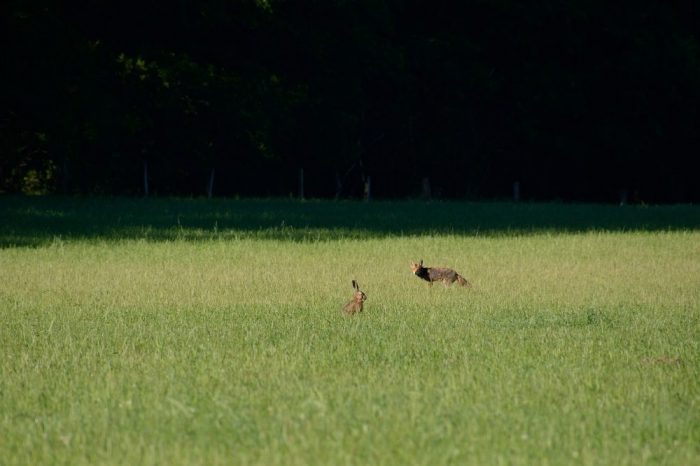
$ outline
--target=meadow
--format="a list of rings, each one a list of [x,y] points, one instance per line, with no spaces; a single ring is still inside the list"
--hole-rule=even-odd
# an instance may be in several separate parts
[[[480,465],[491,464],[700,465],[700,208],[696,206],[624,206],[575,204],[328,201],[0,197],[0,465],[169,464],[309,465],[314,464]],[[429,286],[410,274],[409,263],[421,259],[428,265],[453,267],[474,283],[472,288]],[[363,314],[348,319],[338,311],[352,295],[351,280],[356,278],[368,297]]]

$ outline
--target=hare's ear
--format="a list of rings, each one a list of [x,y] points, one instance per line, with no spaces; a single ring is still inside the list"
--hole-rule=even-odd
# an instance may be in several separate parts
[[[358,290],[359,290],[359,286],[357,282],[355,281],[357,280],[352,280],[352,283],[353,289]]]
[[[419,263],[419,267],[420,265],[422,268],[423,264],[423,260],[421,259]]]

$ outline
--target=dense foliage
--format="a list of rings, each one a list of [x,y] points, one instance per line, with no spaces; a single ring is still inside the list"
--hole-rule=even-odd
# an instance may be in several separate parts
[[[8,0],[0,8],[5,39],[0,115],[0,192],[142,194],[147,184],[155,194],[272,196],[296,195],[300,169],[304,170],[305,194],[312,197],[361,196],[364,182],[370,176],[373,197],[420,196],[429,178],[433,196],[475,198],[510,197],[513,181],[521,182],[523,199],[618,201],[623,191],[630,202],[687,202],[700,200],[698,181],[700,83],[699,12],[693,1],[595,2],[586,0],[526,2],[503,0],[421,2],[408,0],[226,1],[173,2]]]

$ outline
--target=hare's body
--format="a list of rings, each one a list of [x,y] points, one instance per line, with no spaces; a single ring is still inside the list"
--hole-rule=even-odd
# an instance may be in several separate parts
[[[357,313],[361,313],[363,310],[363,303],[367,298],[364,292],[360,291],[358,283],[354,280],[352,280],[353,289],[355,290],[353,297],[350,301],[345,304],[341,310],[342,313],[348,315],[353,315]]]
[[[423,267],[423,262],[421,259],[420,263],[411,263],[411,271],[418,277],[426,281],[432,286],[432,282],[441,281],[446,287],[456,282],[462,286],[471,287],[471,284],[454,270],[449,268],[429,267]]]

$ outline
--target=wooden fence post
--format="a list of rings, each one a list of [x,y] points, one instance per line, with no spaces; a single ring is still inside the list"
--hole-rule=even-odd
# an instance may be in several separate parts
[[[620,189],[620,206],[624,206],[628,201],[628,194],[627,190],[622,189],[621,191]]]
[[[215,173],[215,169],[213,167],[210,174],[208,185],[207,188],[207,195],[209,199],[211,199],[213,195],[213,190]]]
[[[298,195],[300,200],[304,200],[304,172],[303,168],[299,168],[299,179],[298,183],[299,185],[298,187],[299,191]]]
[[[428,177],[424,177],[422,180],[422,185],[421,198],[425,200],[430,200],[431,198],[431,188],[430,181]]]
[[[147,160],[144,159],[143,164],[143,177],[144,193],[144,197],[148,197],[149,195],[148,171],[148,167]]]

